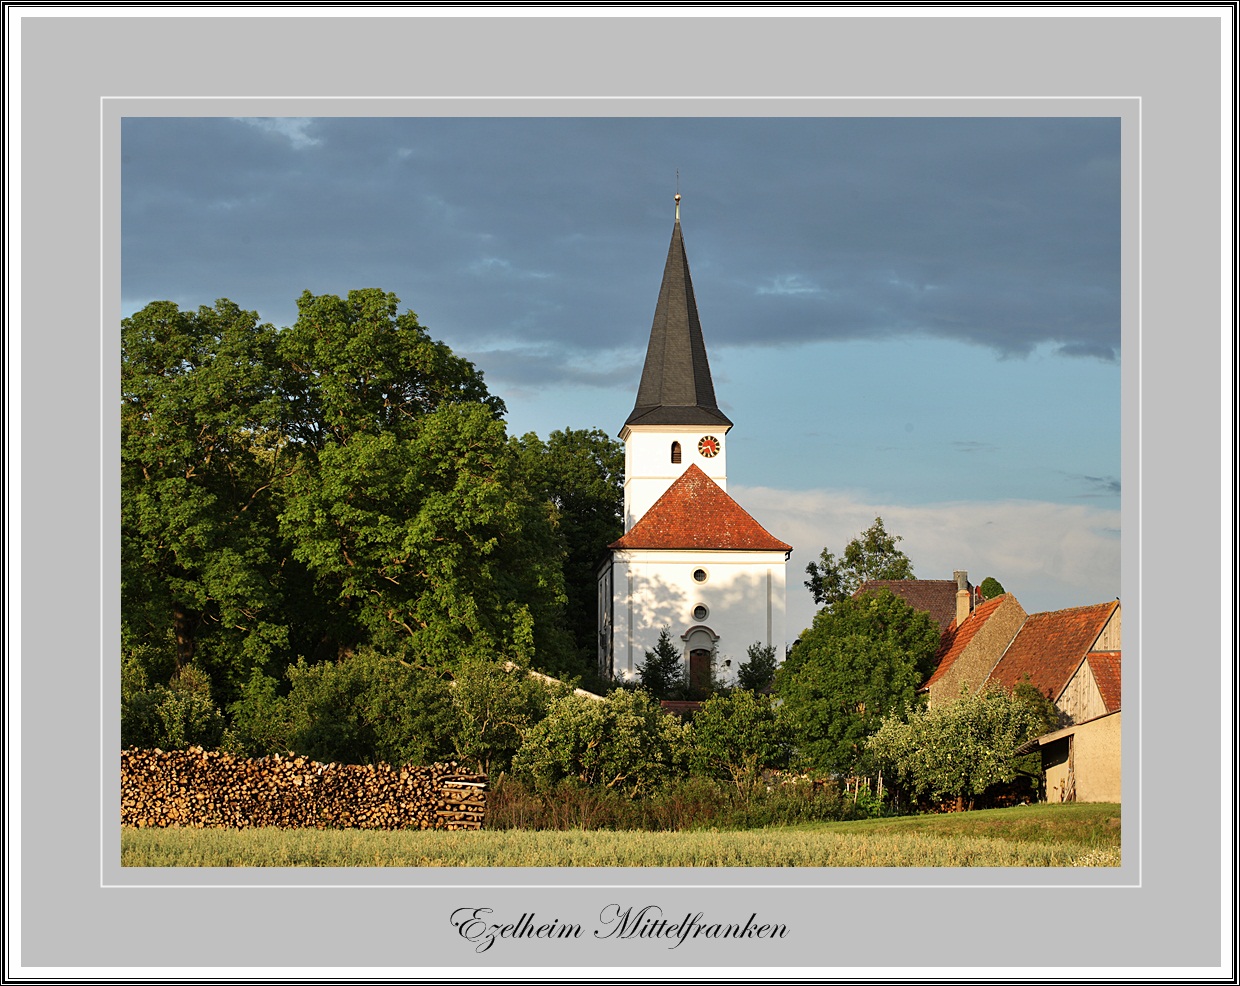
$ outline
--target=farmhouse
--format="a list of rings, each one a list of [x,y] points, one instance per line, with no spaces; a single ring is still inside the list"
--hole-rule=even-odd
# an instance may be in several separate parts
[[[682,652],[689,687],[701,689],[713,676],[730,685],[751,644],[776,646],[782,657],[785,635],[786,566],[792,547],[769,533],[727,493],[727,436],[733,422],[718,408],[681,230],[677,195],[676,216],[635,404],[619,435],[625,444],[624,533],[610,548],[598,571],[599,668],[606,678],[632,679],[666,626]]]

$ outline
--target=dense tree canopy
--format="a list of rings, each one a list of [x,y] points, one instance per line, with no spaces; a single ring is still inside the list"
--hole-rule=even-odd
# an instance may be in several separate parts
[[[515,443],[505,433],[503,403],[487,391],[480,371],[435,340],[391,294],[371,288],[338,296],[302,294],[297,323],[281,332],[227,300],[189,312],[170,302],[155,302],[122,322],[122,648],[149,691],[174,681],[185,667],[201,669],[218,708],[229,708],[256,679],[274,681],[279,696],[290,690],[286,667],[340,660],[368,645],[418,668],[449,669],[471,656],[573,675],[583,669],[566,607],[565,571],[611,540],[619,468],[614,445],[596,432],[558,432],[544,445],[534,435]]]
[[[929,675],[939,642],[939,625],[927,614],[916,610],[890,592],[884,591],[858,598],[845,598],[830,609],[819,610],[811,627],[794,646],[776,675],[776,687],[795,729],[798,753],[810,767],[837,773],[850,773],[861,767],[866,742],[887,715],[903,716],[917,706],[917,689]]]
[[[254,667],[264,667],[289,644],[284,547],[276,536],[277,486],[296,468],[283,440],[286,407],[282,398],[274,328],[223,299],[213,307],[183,313],[171,302],[155,302],[122,323],[121,406],[121,588],[126,648],[141,655],[145,671],[157,681],[168,681],[193,661],[224,687],[239,685]]]
[[[902,538],[886,531],[881,517],[876,517],[874,524],[847,544],[840,558],[824,547],[818,562],[810,562],[805,570],[810,577],[805,583],[818,605],[831,606],[851,596],[862,583],[868,580],[901,580],[914,578],[912,563],[897,546]]]
[[[578,669],[594,667],[598,651],[596,571],[608,545],[622,536],[624,446],[600,430],[569,430],[553,431],[545,443],[531,432],[517,442],[527,486],[549,508],[556,542],[563,561],[568,630],[572,637]]]

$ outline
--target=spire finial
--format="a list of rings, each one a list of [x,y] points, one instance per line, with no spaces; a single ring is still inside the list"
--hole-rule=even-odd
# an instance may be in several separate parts
[[[679,170],[676,168],[676,193],[674,198],[676,203],[675,212],[675,219],[676,223],[679,223],[679,206],[681,199],[681,195],[679,191]]]

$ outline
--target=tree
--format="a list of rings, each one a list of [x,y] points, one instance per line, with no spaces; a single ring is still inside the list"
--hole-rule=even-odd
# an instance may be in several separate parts
[[[686,685],[683,666],[683,655],[672,641],[669,627],[664,627],[661,631],[653,651],[646,651],[644,663],[638,665],[637,670],[642,686],[656,699],[667,699],[678,698],[684,693]]]
[[[453,674],[452,702],[456,718],[452,740],[456,759],[490,775],[511,770],[513,760],[530,729],[545,718],[552,700],[569,692],[568,687],[531,676],[526,669],[514,664],[502,665],[494,661],[471,659],[463,663]]]
[[[516,449],[509,443],[502,419],[503,403],[487,394],[480,373],[441,344],[431,341],[412,312],[397,315],[397,298],[376,290],[352,291],[347,297],[302,295],[297,323],[280,338],[295,384],[290,389],[299,414],[293,433],[302,451],[301,469],[288,480],[280,530],[316,580],[316,591],[332,618],[342,652],[365,642],[429,667],[451,667],[468,654],[562,668],[569,645],[563,625],[564,591],[562,569],[546,510],[524,484]]]
[[[627,791],[632,798],[649,793],[668,780],[684,775],[689,751],[689,728],[661,710],[657,702],[644,692],[616,689],[602,701],[571,694],[554,701],[546,718],[531,729],[513,764],[514,772],[530,776],[545,787],[568,778],[586,786],[596,785]]]
[[[516,441],[527,487],[546,503],[563,563],[567,624],[577,659],[573,673],[589,676],[596,671],[598,646],[596,568],[608,545],[622,536],[624,446],[599,430],[575,430],[553,431],[544,444],[533,432]]]
[[[792,747],[792,732],[784,716],[768,697],[756,695],[750,690],[712,696],[693,717],[691,763],[693,772],[731,780],[742,795],[751,795],[765,770],[782,769],[788,765]]]
[[[992,577],[986,577],[980,585],[980,590],[984,600],[990,600],[1006,593],[1003,587],[997,580]]]
[[[122,322],[121,387],[121,581],[123,645],[128,653],[141,655],[145,671],[158,681],[170,681],[191,663],[209,675],[219,697],[233,696],[255,667],[265,667],[288,646],[290,621],[284,608],[288,574],[276,523],[278,482],[295,467],[284,439],[285,405],[281,395],[275,329],[223,298],[212,307],[184,313],[172,302],[154,302]]]
[[[747,652],[748,660],[739,666],[737,674],[739,687],[755,693],[768,690],[774,678],[777,665],[776,648],[772,645],[763,646],[759,641],[749,645]]]
[[[867,580],[901,580],[914,578],[912,563],[896,545],[904,538],[890,534],[886,531],[881,517],[876,517],[874,524],[846,546],[840,559],[824,547],[818,562],[810,562],[805,570],[810,577],[805,583],[819,606],[831,606],[849,597]]]
[[[890,592],[884,591],[857,598],[845,598],[829,609],[820,610],[811,627],[794,647],[776,674],[776,687],[795,729],[799,755],[810,767],[842,774],[856,772],[862,766],[866,742],[887,715],[902,716],[916,707],[918,686],[927,679],[939,644],[939,625],[927,614],[916,610]]]
[[[1028,739],[1038,735],[1038,715],[1028,704],[1000,690],[971,695],[966,689],[955,702],[916,712],[905,720],[896,715],[888,716],[868,744],[875,763],[915,795],[934,799],[955,798],[957,810],[963,810],[971,797],[984,792],[993,785],[1012,781],[1019,774],[1016,751]]]

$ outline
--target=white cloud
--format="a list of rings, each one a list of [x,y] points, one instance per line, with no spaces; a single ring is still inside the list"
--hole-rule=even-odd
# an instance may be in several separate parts
[[[954,570],[966,570],[974,583],[993,575],[1030,613],[1108,601],[1120,593],[1120,511],[1037,501],[965,501],[908,506],[870,502],[852,493],[826,490],[790,491],[764,487],[730,487],[729,491],[769,532],[795,546],[788,570],[788,631],[791,638],[812,621],[815,608],[809,593],[803,586],[805,568],[826,547],[838,555],[846,544],[882,516],[886,530],[904,538],[900,546],[913,562],[916,574],[923,578],[950,578]]]

